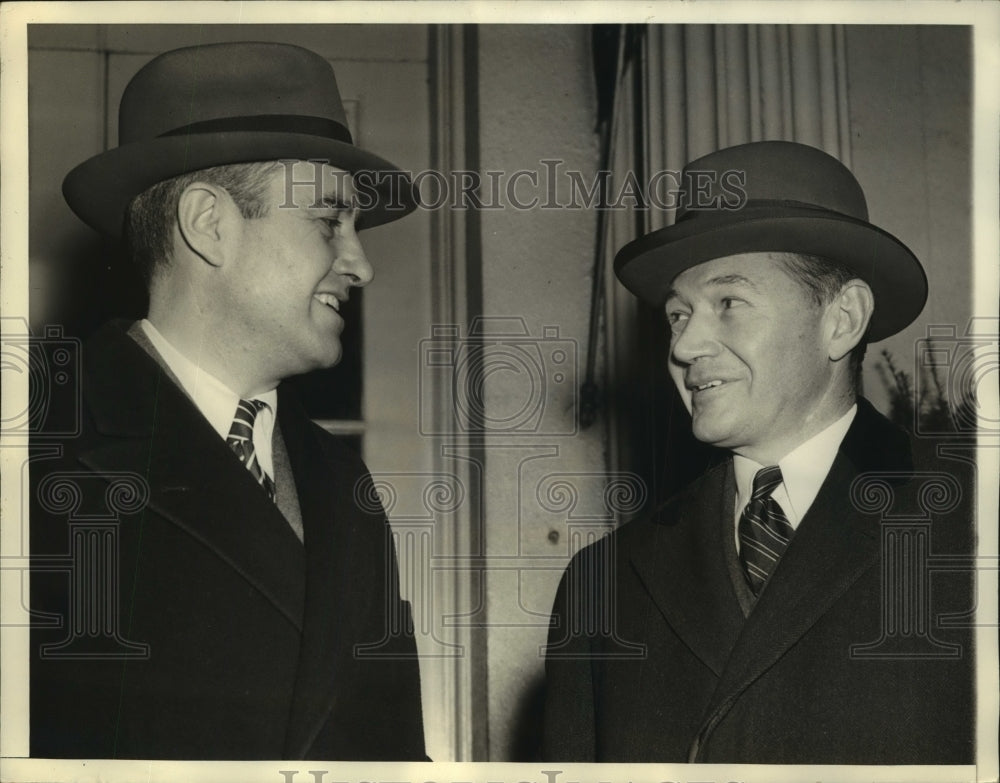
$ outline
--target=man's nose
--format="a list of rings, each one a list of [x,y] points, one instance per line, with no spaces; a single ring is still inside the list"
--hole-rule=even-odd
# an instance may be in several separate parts
[[[352,286],[363,287],[373,280],[374,272],[361,243],[360,238],[353,226],[344,228],[336,246],[336,255],[333,265],[333,271],[337,274],[349,277]]]
[[[681,364],[688,365],[705,356],[714,355],[718,349],[718,345],[712,323],[712,318],[707,314],[692,313],[688,318],[683,329],[678,334],[672,338],[670,354],[674,361]]]

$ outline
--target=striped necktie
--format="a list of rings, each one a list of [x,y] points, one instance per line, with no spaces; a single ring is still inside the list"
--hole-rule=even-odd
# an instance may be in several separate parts
[[[771,466],[758,471],[754,478],[751,499],[741,514],[738,530],[741,547],[740,556],[750,588],[755,596],[759,594],[786,548],[794,531],[772,493],[783,480],[779,466]]]
[[[272,501],[275,497],[276,489],[273,479],[264,471],[257,458],[253,443],[254,422],[259,411],[268,406],[264,401],[254,400],[239,400],[231,428],[226,442],[251,474],[264,489]]]

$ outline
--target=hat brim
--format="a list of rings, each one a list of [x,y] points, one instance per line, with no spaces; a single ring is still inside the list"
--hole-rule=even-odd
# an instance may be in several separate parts
[[[738,211],[723,213],[703,213],[644,236],[623,247],[616,256],[614,266],[618,279],[637,297],[654,306],[662,306],[674,279],[683,271],[706,261],[742,253],[763,252],[789,252],[813,255],[838,262],[852,270],[871,287],[875,300],[875,308],[869,328],[869,342],[876,342],[900,331],[915,320],[924,307],[928,290],[926,274],[913,253],[898,239],[867,222],[829,211],[806,208],[747,207]]]
[[[185,173],[221,165],[272,160],[320,160],[354,174],[365,173],[365,184],[360,186],[369,195],[377,194],[377,200],[362,212],[358,228],[368,228],[396,220],[412,212],[420,202],[409,176],[384,159],[348,143],[313,135],[282,132],[228,131],[164,137],[117,147],[89,159],[72,170],[63,181],[63,194],[73,211],[84,221],[101,232],[116,237],[121,235],[125,211],[132,198],[157,183]]]

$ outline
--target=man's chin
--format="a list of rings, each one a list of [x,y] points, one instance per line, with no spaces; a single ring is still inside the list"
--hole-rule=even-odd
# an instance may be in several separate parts
[[[308,374],[311,372],[330,369],[339,364],[342,358],[343,353],[341,348],[338,343],[336,350],[328,350],[313,356],[288,372],[285,377],[290,377]]]
[[[336,336],[332,337],[326,335],[317,345],[316,357],[317,365],[317,369],[328,369],[338,364],[341,360],[343,356],[343,347],[340,338],[340,331],[338,328]]]
[[[313,369],[329,369],[339,364],[342,358],[342,351],[338,350],[334,355],[325,358]]]
[[[699,441],[706,444],[723,448],[728,448],[731,442],[730,435],[730,429],[718,421],[710,420],[706,417],[701,417],[695,416],[692,421],[692,432],[695,438]]]

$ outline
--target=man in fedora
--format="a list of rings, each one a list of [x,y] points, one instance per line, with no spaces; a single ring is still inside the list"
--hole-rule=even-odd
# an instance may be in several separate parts
[[[373,275],[356,231],[403,217],[417,206],[409,180],[390,163],[353,145],[333,71],[322,57],[299,47],[267,43],[225,43],[174,50],[155,58],[132,78],[120,103],[120,145],[81,164],[66,177],[63,194],[80,218],[109,236],[122,234],[149,287],[149,315],[140,322],[107,324],[82,348],[82,433],[62,444],[60,457],[32,463],[32,572],[31,755],[44,757],[210,759],[424,759],[419,677],[409,606],[399,596],[397,566],[388,523],[362,461],[310,421],[281,380],[335,363],[340,359],[341,304]]]
[[[629,523],[574,557],[558,590],[547,652],[545,758],[555,761],[584,761],[857,764],[971,763],[974,757],[972,647],[967,621],[944,628],[934,621],[947,613],[959,618],[973,607],[969,574],[921,572],[919,551],[968,556],[973,550],[967,464],[935,459],[858,395],[864,346],[898,332],[918,317],[927,296],[926,277],[918,260],[898,239],[869,223],[864,195],[853,175],[837,160],[814,148],[787,142],[759,142],[717,151],[687,165],[677,222],[625,245],[614,260],[618,279],[645,303],[664,309],[670,335],[670,373],[689,412],[695,437],[730,454],[647,517]]]

